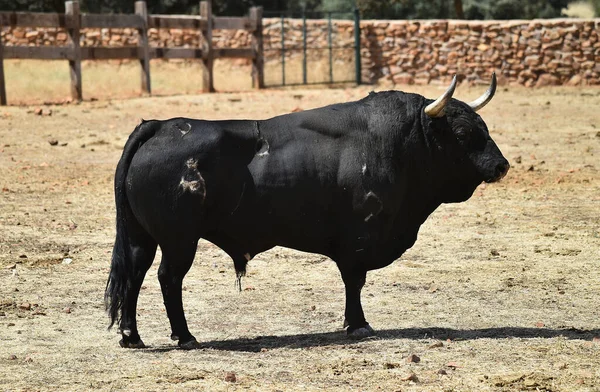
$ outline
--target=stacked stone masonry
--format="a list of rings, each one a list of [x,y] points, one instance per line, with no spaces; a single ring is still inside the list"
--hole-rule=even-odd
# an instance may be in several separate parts
[[[470,84],[488,84],[491,73],[495,71],[501,84],[518,84],[528,86],[567,85],[600,85],[600,19],[563,19],[515,21],[410,20],[377,21],[367,20],[361,22],[362,82],[373,83],[386,81],[396,84],[414,84],[447,83],[454,74],[458,74]],[[3,45],[63,46],[68,44],[67,34],[63,29],[43,28],[3,28],[2,34]],[[81,36],[81,46],[136,46],[138,32],[134,29],[106,29],[83,29]],[[199,47],[200,39],[199,31],[175,29],[149,29],[150,45],[158,47]],[[332,25],[332,39],[334,62],[353,62],[353,21],[333,20]],[[328,51],[314,48],[327,48],[329,40],[327,20],[307,20],[307,53],[311,59],[328,56]],[[280,18],[265,18],[263,22],[263,35],[266,61],[280,61],[282,43]],[[284,25],[286,58],[301,56],[303,47],[302,20],[286,19]],[[242,30],[215,30],[213,34],[214,46],[236,48],[251,47],[252,35]]]

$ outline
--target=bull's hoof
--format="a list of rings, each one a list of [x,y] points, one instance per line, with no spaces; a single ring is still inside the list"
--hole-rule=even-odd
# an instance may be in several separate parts
[[[375,331],[371,328],[369,324],[367,324],[364,326],[359,328],[353,329],[348,329],[347,334],[349,338],[354,339],[361,339],[373,336],[375,335]]]
[[[123,348],[132,348],[137,349],[146,347],[142,340],[138,338],[136,341],[133,341],[128,338],[125,337],[119,341],[120,346]]]
[[[178,345],[181,349],[188,350],[198,349],[200,348],[200,344],[198,343],[194,337],[192,337],[191,340],[189,340],[185,342],[179,342]]]

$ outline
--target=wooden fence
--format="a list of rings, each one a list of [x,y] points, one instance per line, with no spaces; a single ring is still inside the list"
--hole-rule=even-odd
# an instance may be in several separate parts
[[[248,17],[214,17],[212,13],[211,0],[200,2],[200,15],[148,15],[145,1],[135,1],[135,14],[81,14],[78,1],[65,1],[65,14],[47,13],[0,12],[0,27],[44,27],[65,28],[69,37],[68,46],[4,46],[0,40],[0,105],[7,104],[3,62],[4,59],[25,59],[68,60],[71,80],[71,95],[74,100],[82,100],[81,60],[130,59],[138,59],[141,66],[141,91],[151,95],[150,59],[160,58],[167,59],[201,59],[204,65],[203,84],[203,92],[214,92],[213,77],[213,63],[216,58],[246,58],[252,60],[252,79],[254,88],[264,88],[262,25],[262,7],[251,7]],[[80,47],[80,31],[84,28],[136,28],[139,34],[138,47]],[[202,38],[199,48],[149,47],[148,32],[149,28],[190,29],[197,29]],[[226,30],[248,30],[253,36],[252,48],[213,48],[212,33],[213,29]]]

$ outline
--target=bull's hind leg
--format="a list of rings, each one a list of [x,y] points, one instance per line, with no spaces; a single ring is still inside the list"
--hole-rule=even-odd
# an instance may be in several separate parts
[[[145,347],[137,330],[136,312],[138,297],[144,278],[154,259],[157,247],[157,243],[139,226],[135,220],[131,219],[129,222],[129,228],[128,232],[129,238],[131,261],[131,272],[129,280],[129,287],[123,300],[121,315],[119,326],[122,336],[120,343],[121,347],[130,348],[141,348]]]
[[[161,247],[163,254],[158,273],[158,277],[160,282],[164,302],[169,320],[171,325],[172,332],[171,339],[178,340],[178,344],[181,348],[188,349],[193,349],[199,347],[195,338],[189,331],[184,313],[182,301],[182,283],[184,278],[191,266],[195,255],[197,244],[197,240],[192,241],[183,241],[173,245]]]

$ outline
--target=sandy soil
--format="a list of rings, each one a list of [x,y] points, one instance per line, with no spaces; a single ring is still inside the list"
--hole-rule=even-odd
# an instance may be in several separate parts
[[[368,320],[380,334],[364,341],[348,341],[343,331],[343,285],[334,264],[325,257],[276,248],[253,259],[241,293],[236,292],[232,262],[209,242],[200,244],[196,262],[185,281],[184,301],[190,328],[205,348],[185,353],[171,343],[154,264],[146,279],[139,303],[140,332],[149,349],[121,350],[115,330],[109,331],[102,301],[114,232],[112,175],[125,140],[141,118],[166,118],[179,115],[202,118],[259,118],[363,97],[370,87],[333,90],[293,90],[87,102],[78,105],[44,106],[42,116],[32,107],[0,107],[0,390],[147,390],[374,391],[600,391],[600,89],[501,89],[492,103],[480,112],[513,168],[501,183],[480,187],[468,202],[440,207],[423,226],[417,244],[392,266],[370,273],[362,298]],[[457,97],[472,100],[484,90],[460,86]],[[442,91],[437,87],[409,88],[432,97]]]

